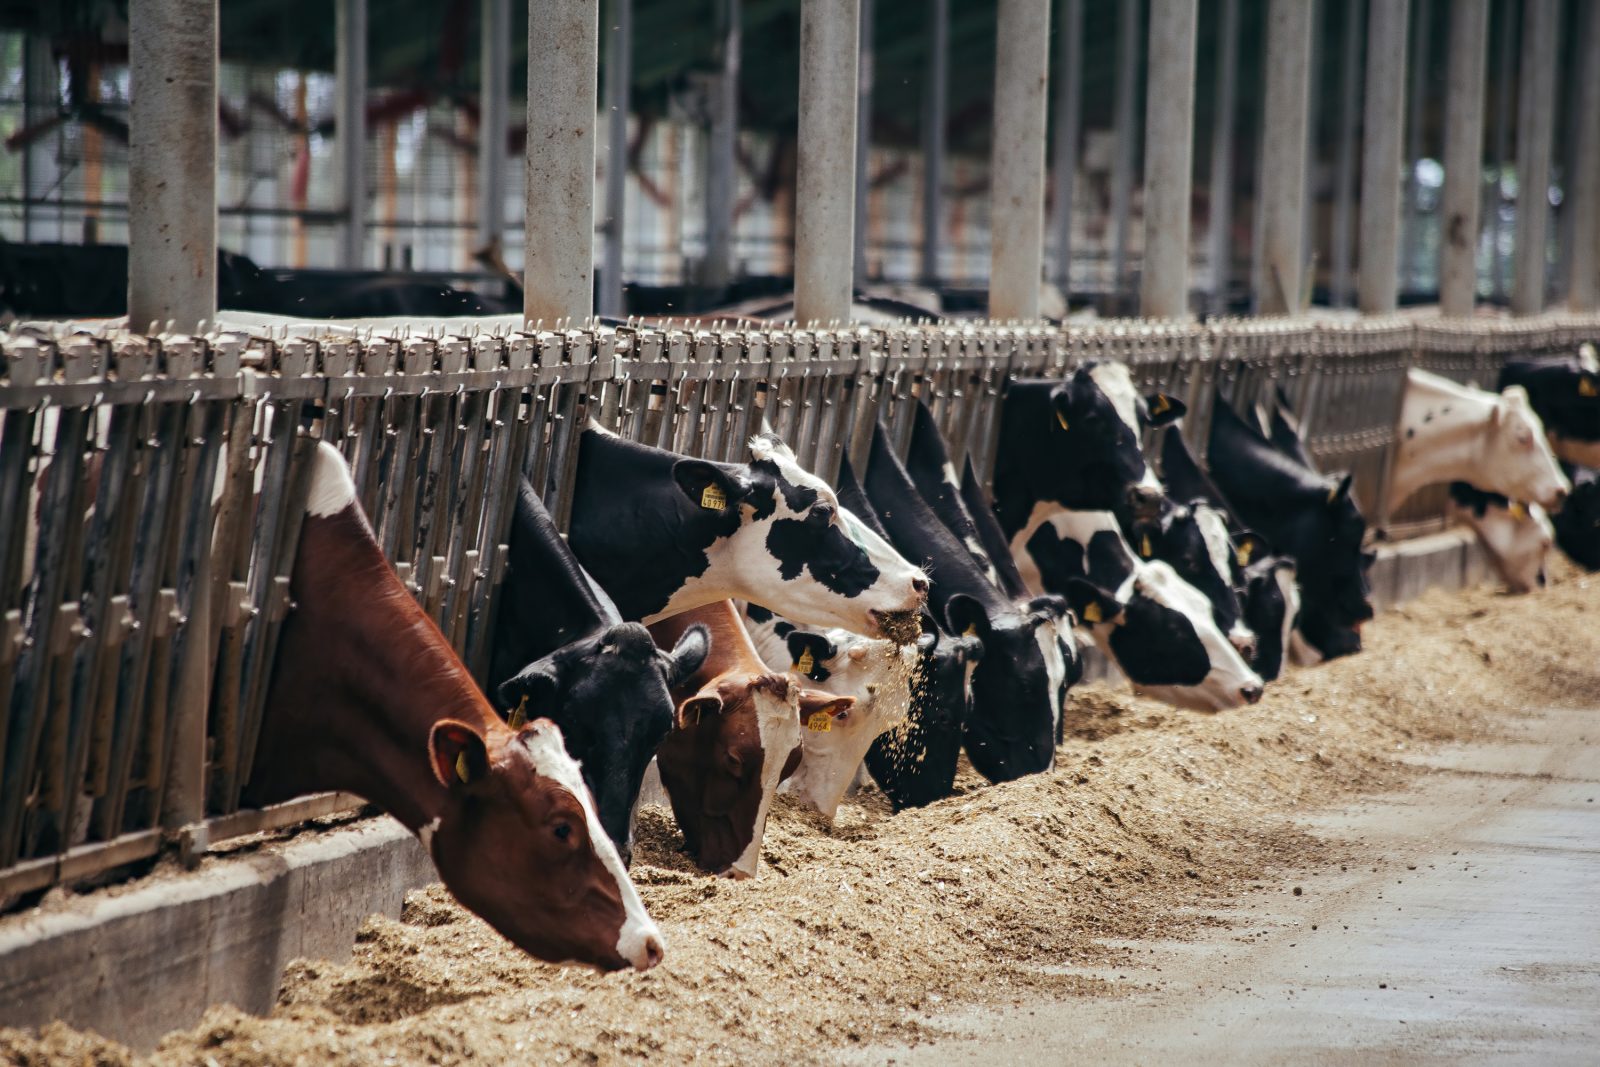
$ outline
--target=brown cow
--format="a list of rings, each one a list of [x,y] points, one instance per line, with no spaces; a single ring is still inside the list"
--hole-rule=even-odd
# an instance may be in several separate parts
[[[585,962],[607,970],[652,967],[663,958],[663,942],[598,820],[589,792],[555,725],[544,718],[513,730],[494,712],[443,635],[401,584],[374,540],[344,460],[334,448],[323,443],[318,450],[291,586],[295,606],[284,626],[246,801],[259,806],[318,791],[344,790],[381,805],[421,838],[449,891],[517,946],[542,960]]]
[[[820,722],[851,709],[854,698],[801,689],[797,679],[766,669],[731,602],[721,601],[656,622],[649,628],[657,643],[670,647],[687,628],[697,623],[707,626],[711,637],[711,652],[697,673],[673,691],[678,704],[675,726],[656,753],[659,772],[688,849],[703,869],[740,878],[755,875],[768,811],[779,783],[800,764],[802,723]]]

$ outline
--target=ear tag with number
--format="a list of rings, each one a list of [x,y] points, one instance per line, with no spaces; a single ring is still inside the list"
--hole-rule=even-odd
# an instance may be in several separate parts
[[[1061,429],[1066,432],[1069,428],[1069,424],[1063,412],[1057,410],[1056,417]]]
[[[806,723],[808,730],[815,732],[831,732],[832,724],[832,716],[827,710],[819,710],[808,717]]]
[[[1141,537],[1140,551],[1142,558],[1149,559],[1153,555],[1153,551],[1149,536],[1146,534]]]
[[[465,749],[458,754],[455,764],[455,770],[458,777],[462,783],[470,783],[470,776],[469,765]]]
[[[1253,551],[1253,546],[1251,542],[1246,542],[1239,545],[1236,550],[1236,558],[1238,565],[1242,568],[1249,565]]]
[[[723,511],[727,506],[726,496],[721,487],[710,483],[703,491],[700,503],[703,508],[710,510]]]
[[[1098,623],[1103,621],[1103,616],[1101,608],[1098,602],[1091,602],[1085,609],[1083,613],[1084,620],[1091,623]]]
[[[809,675],[812,671],[814,667],[814,658],[812,650],[808,648],[802,652],[800,656],[795,662],[794,667],[800,674]]]
[[[1594,397],[1600,394],[1600,389],[1597,389],[1594,379],[1588,376],[1581,376],[1578,387],[1578,395],[1585,397]]]
[[[524,693],[518,705],[510,715],[508,724],[511,729],[516,730],[521,729],[526,723],[528,718],[527,711],[528,696]]]

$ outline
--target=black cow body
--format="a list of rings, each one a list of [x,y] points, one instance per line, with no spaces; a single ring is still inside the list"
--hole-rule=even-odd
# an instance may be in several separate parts
[[[1571,481],[1573,489],[1562,509],[1551,516],[1557,546],[1575,562],[1589,570],[1600,570],[1600,470],[1563,463],[1563,469]]]
[[[1600,467],[1600,372],[1577,356],[1557,356],[1535,359],[1510,361],[1502,367],[1497,384],[1499,391],[1511,385],[1521,385],[1527,390],[1532,408],[1542,421],[1554,452],[1563,461],[1591,467]]]
[[[491,676],[501,712],[548,718],[560,725],[569,753],[580,762],[602,824],[625,858],[631,853],[631,819],[648,763],[673,723],[671,689],[697,670],[709,651],[705,629],[688,630],[670,654],[659,651],[642,624],[624,622],[613,603],[594,585],[567,548],[531,485],[521,482],[509,543],[509,562],[491,653]]]

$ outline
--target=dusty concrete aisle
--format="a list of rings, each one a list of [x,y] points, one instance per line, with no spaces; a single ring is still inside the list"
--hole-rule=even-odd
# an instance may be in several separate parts
[[[1276,873],[1225,916],[1231,925],[1195,942],[1130,945],[1149,965],[1098,973],[1129,992],[933,1019],[950,1037],[914,1048],[880,1046],[850,1057],[850,1063],[939,1064],[983,1063],[1276,1064],[1474,1063],[1585,1064],[1600,1062],[1600,711],[1545,711],[1512,727],[1512,741],[1435,751],[1414,761],[1432,771],[1412,790],[1303,822],[1319,834],[1354,842],[1354,860],[1332,870]]]

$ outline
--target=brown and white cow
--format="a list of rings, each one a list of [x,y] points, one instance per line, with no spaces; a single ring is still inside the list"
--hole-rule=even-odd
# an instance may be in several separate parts
[[[523,951],[552,962],[582,962],[606,969],[650,969],[663,958],[663,942],[600,823],[578,765],[567,753],[558,727],[543,718],[512,730],[494,712],[441,632],[400,583],[373,537],[343,458],[324,443],[318,448],[291,586],[294,608],[284,625],[246,799],[253,806],[280,802],[302,794],[334,790],[353,792],[381,806],[420,837],[449,891]]]
[[[678,702],[677,721],[657,752],[657,767],[688,849],[702,868],[715,873],[748,878],[757,872],[761,842],[772,799],[782,779],[792,774],[800,764],[802,725],[850,712],[855,700],[801,688],[798,679],[766,668],[730,601],[720,601],[657,622],[649,628],[657,643],[670,644],[693,625],[705,625],[711,637],[711,652],[696,674],[673,691]]]

